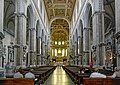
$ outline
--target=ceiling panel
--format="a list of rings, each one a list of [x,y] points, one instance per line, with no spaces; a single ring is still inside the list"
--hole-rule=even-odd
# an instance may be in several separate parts
[[[71,21],[72,13],[74,8],[75,2],[77,0],[44,0],[45,5],[49,20],[49,21],[56,17],[64,17],[70,21]]]

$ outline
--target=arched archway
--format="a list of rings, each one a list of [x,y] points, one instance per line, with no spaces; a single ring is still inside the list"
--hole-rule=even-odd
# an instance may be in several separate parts
[[[34,17],[33,9],[31,5],[30,4],[27,8],[27,14],[26,12],[27,16],[26,29],[26,44],[28,48],[28,51],[26,59],[26,64],[27,66],[35,64],[35,59],[34,54],[35,56],[34,51],[34,40],[33,42],[34,38],[34,33],[35,27],[34,29],[33,20],[34,20],[33,17],[34,19],[33,15]]]
[[[9,44],[12,42],[14,42],[15,35],[15,18],[14,14],[15,10],[15,1],[14,0],[10,0],[12,1],[10,2],[6,0],[5,0],[1,2],[4,2],[2,5],[5,7],[1,9],[5,10],[4,11],[4,17],[1,17],[1,20],[3,18],[4,23],[0,25],[1,27],[3,24],[3,28],[1,29],[1,33],[3,29],[5,31],[2,33],[7,34],[7,37],[4,38],[4,42],[5,40],[4,45],[8,45],[6,47],[12,46]],[[12,48],[12,52],[10,48],[6,48],[7,52],[6,50],[6,54],[9,54],[5,56],[7,57],[6,58],[2,57],[4,56],[0,57],[0,67],[2,65],[3,67],[3,63],[6,63],[3,61],[10,62],[15,62],[14,50]],[[0,47],[2,48],[2,42]],[[10,38],[8,38],[9,35]],[[16,43],[12,43],[14,44]]]
[[[108,0],[104,0],[104,11],[105,9],[104,18],[104,42],[106,43],[105,48],[105,60],[104,58],[105,62],[105,65],[108,66],[113,66],[113,68],[116,67],[118,62],[117,63],[117,59],[116,55],[117,57],[116,52],[116,42],[115,35],[116,31],[115,20],[116,22],[115,17],[115,0],[112,0],[114,1],[110,3],[110,1]],[[110,4],[107,4],[108,3]]]
[[[69,25],[67,21],[63,19],[55,19],[51,24],[50,30],[51,40],[51,60],[52,62],[61,63],[67,63],[68,60],[69,62],[68,54],[69,56],[68,50],[68,46],[66,46],[70,43],[68,43],[69,37]]]

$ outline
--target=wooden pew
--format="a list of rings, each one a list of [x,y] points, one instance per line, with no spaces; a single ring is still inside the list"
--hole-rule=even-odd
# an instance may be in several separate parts
[[[84,78],[83,81],[83,85],[120,85],[120,78]]]
[[[0,85],[34,85],[34,83],[33,79],[23,78],[0,78]]]
[[[110,70],[99,69],[99,73],[106,74],[104,75],[109,76],[113,74],[114,72]]]
[[[83,79],[83,85],[103,85],[103,79],[99,78],[87,78]]]
[[[85,67],[73,66],[64,66],[63,68],[69,76],[70,76],[74,83],[76,83],[78,85],[83,83],[83,78],[88,78],[91,73],[92,72],[87,71],[87,68],[89,70],[93,70],[88,68],[89,67]],[[85,68],[87,72],[85,73],[78,73],[78,71],[80,71],[84,68]]]
[[[50,74],[55,70],[56,66],[39,66],[41,67],[37,67],[25,68],[21,70],[21,72],[24,76],[28,71],[29,73],[30,69],[34,69],[32,73],[36,76],[34,77],[38,79],[38,84],[43,84]]]
[[[71,78],[74,83],[77,83],[77,74],[80,69],[79,68],[75,66],[76,67],[72,66],[63,66],[63,68],[66,72]]]
[[[82,84],[83,82],[83,78],[89,78],[90,74],[94,71],[94,68],[85,67],[73,66],[64,66],[63,68],[66,72],[71,78],[74,82],[75,83],[78,85]],[[108,76],[109,76],[113,74],[113,71],[100,69],[99,68],[99,72]],[[88,72],[82,73],[78,73],[79,70],[80,72],[83,68],[86,69],[88,69],[88,71],[86,70]],[[109,81],[110,81],[110,80],[109,79]]]

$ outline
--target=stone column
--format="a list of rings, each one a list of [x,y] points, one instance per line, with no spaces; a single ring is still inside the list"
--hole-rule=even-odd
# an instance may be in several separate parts
[[[15,3],[15,47],[14,45],[15,49],[15,59],[14,57],[15,61],[14,59],[15,63],[16,66],[21,66],[22,65],[22,61],[24,52],[23,53],[23,48],[26,43],[25,40],[26,42],[26,36],[25,38],[26,32],[26,19],[25,10],[25,6],[24,2],[25,4],[24,0],[16,0]]]
[[[44,41],[42,41],[41,44],[41,63],[43,66],[44,62]]]
[[[45,57],[45,65],[47,62],[47,45],[45,43],[44,49],[45,53],[44,51],[45,55],[44,53]]]
[[[35,59],[36,61],[35,57],[36,58],[35,56],[34,45],[34,40],[35,32],[35,28],[29,28],[30,32],[30,65],[35,65]]]
[[[39,64],[41,67],[41,61],[42,63],[41,58],[41,45],[42,41],[41,37],[39,38],[40,40],[39,44],[40,42],[40,52],[39,61],[40,59]]]
[[[117,45],[116,50],[117,48],[117,53],[116,51],[117,55],[117,66],[120,66],[120,31],[116,33]]]
[[[75,64],[75,45],[72,45],[72,52],[73,60],[73,64]]]
[[[78,36],[78,40],[79,44],[78,43],[79,53],[78,51],[79,59],[78,57],[79,61],[79,64],[82,64],[82,59],[83,47],[83,40],[81,36]]]
[[[78,44],[76,40],[75,45],[75,65],[77,65],[77,61],[78,49],[78,45],[76,44]]]
[[[115,35],[117,40],[116,49],[117,53],[116,51],[117,55],[117,66],[120,66],[120,8],[119,10],[120,6],[120,1],[119,0],[115,0],[115,10],[116,14],[115,12],[116,16],[116,35]]]
[[[94,8],[95,6],[94,10],[93,19],[93,45],[96,46],[96,58],[97,56],[96,64],[99,65],[104,65],[105,63],[105,57],[104,59],[105,55],[105,48],[104,44],[105,46],[104,41],[104,9],[103,5],[104,7],[103,0],[96,0],[94,3]]]
[[[75,42],[76,46],[76,55],[78,55],[78,39],[76,43]]]
[[[36,59],[36,64],[39,65],[40,65],[40,37],[37,37],[37,41],[36,44],[37,42],[36,49],[37,56]]]
[[[86,55],[82,57],[86,57],[84,59],[84,64],[88,65],[89,63],[89,32],[90,28],[89,27],[85,27],[83,31],[84,33],[84,39],[83,37],[84,41],[83,39],[84,45],[84,53]]]
[[[43,40],[43,64],[45,64],[45,42]]]
[[[77,42],[75,43],[76,45],[76,60],[78,66],[78,39],[77,37]]]
[[[0,16],[0,43],[1,53],[2,51],[3,44],[2,39],[4,38],[3,31],[3,27],[4,23],[3,25],[4,12],[4,0],[0,0],[0,11],[1,9]],[[3,55],[0,55],[0,59],[1,65],[0,65],[2,68],[2,64],[4,63]]]
[[[79,50],[78,54],[82,54],[83,50],[83,46],[82,37],[80,36],[78,36],[78,42],[79,42],[78,46]]]

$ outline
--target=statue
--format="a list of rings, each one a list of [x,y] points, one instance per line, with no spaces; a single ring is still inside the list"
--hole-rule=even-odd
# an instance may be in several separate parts
[[[13,42],[10,42],[10,45],[8,47],[8,61],[13,62],[14,62],[14,49]]]

